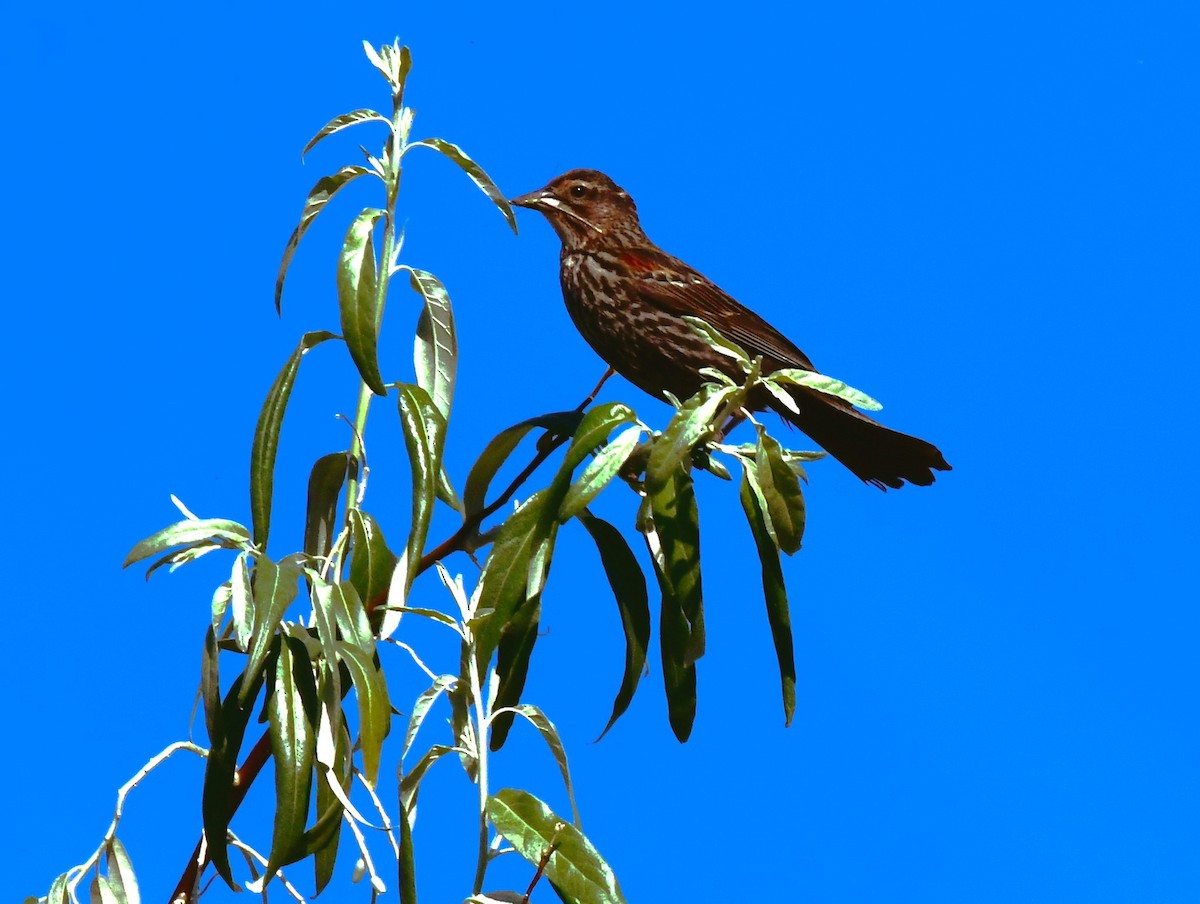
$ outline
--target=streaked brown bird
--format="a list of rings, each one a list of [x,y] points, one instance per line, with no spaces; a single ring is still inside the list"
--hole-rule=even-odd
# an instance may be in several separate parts
[[[542,212],[561,240],[560,279],[566,307],[576,327],[595,351],[617,372],[649,394],[661,399],[665,390],[684,400],[699,390],[705,379],[699,372],[703,367],[713,367],[738,380],[742,375],[735,361],[712,350],[683,318],[699,317],[753,356],[762,356],[765,374],[785,367],[817,371],[810,359],[777,330],[687,264],[657,248],[642,230],[634,200],[607,176],[595,170],[576,169],[557,177],[542,189],[514,198],[510,203]],[[772,409],[804,432],[861,479],[878,487],[900,488],[905,480],[920,486],[934,483],[934,470],[951,470],[939,449],[926,441],[886,428],[839,398],[804,387],[788,387],[800,413],[794,413],[764,391],[748,401],[754,410]]]

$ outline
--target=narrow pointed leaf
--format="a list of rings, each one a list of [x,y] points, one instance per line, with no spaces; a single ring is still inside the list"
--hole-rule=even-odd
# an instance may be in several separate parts
[[[279,647],[274,680],[267,703],[267,710],[274,766],[276,793],[273,834],[268,866],[263,871],[268,882],[277,869],[304,857],[303,840],[312,791],[313,759],[317,714],[319,705],[318,694],[305,646],[296,638],[284,637]]]
[[[290,604],[294,601],[298,593],[298,581],[303,571],[291,557],[277,563],[262,555],[256,562],[253,583],[253,593],[255,608],[255,623],[249,647],[246,668],[246,673],[253,675],[260,672],[272,646],[276,628]],[[246,684],[245,690],[248,694],[252,685]],[[247,702],[244,697],[239,703]]]
[[[625,904],[626,900],[611,869],[584,835],[568,822],[560,818],[542,801],[527,792],[509,788],[500,790],[487,801],[487,813],[497,831],[531,864],[538,865],[547,852],[552,851],[546,864],[545,875],[565,901],[582,904]]]
[[[461,168],[492,201],[503,214],[514,234],[518,231],[515,216],[511,206],[503,194],[483,169],[464,152],[461,148],[454,144],[439,138],[431,138],[411,143],[406,150],[421,146],[428,147],[440,152]]]
[[[207,542],[232,548],[244,547],[250,536],[246,528],[236,522],[220,519],[186,519],[175,523],[138,542],[127,555],[122,567],[127,567],[165,550],[181,546],[185,547]]]
[[[299,222],[289,239],[283,253],[275,284],[275,304],[277,313],[281,313],[281,304],[284,282],[290,265],[300,241],[317,216],[338,191],[359,177],[372,172],[369,168],[361,166],[345,166],[336,173],[319,179],[308,194]]]
[[[502,525],[480,579],[478,610],[492,610],[491,614],[481,619],[476,629],[476,644],[479,664],[485,665],[498,645],[502,631],[517,610],[527,602],[530,563],[535,553],[549,536],[554,518],[546,518],[547,498],[542,490],[528,498]]]
[[[350,565],[350,582],[357,591],[358,598],[372,608],[383,604],[398,557],[389,549],[382,530],[372,515],[353,509],[349,514],[353,548]]]
[[[386,395],[387,391],[379,371],[378,356],[378,332],[377,263],[374,250],[373,231],[379,220],[385,216],[385,212],[375,208],[365,208],[353,221],[345,236],[337,270],[337,284],[342,330],[352,358],[364,382],[377,395]]]
[[[521,715],[536,728],[550,750],[560,770],[571,807],[575,827],[582,829],[581,820],[576,802],[565,748],[555,725],[538,707],[531,704],[521,704],[513,708],[515,713]]]
[[[391,129],[391,121],[372,109],[358,109],[335,117],[319,130],[303,149],[301,154],[302,158],[320,142],[325,138],[348,127],[365,122],[379,122]]]
[[[400,758],[406,756],[428,712],[439,696],[455,685],[459,679],[454,675],[446,674],[438,677],[430,688],[423,692],[414,703],[407,728]]]
[[[281,426],[302,358],[309,350],[336,336],[328,331],[316,331],[305,334],[277,376],[264,402],[257,423],[251,451],[250,484],[251,509],[254,544],[262,551],[266,550],[270,525],[273,491],[273,479]]]
[[[796,679],[792,631],[786,590],[777,547],[768,530],[764,511],[751,486],[749,478],[744,474],[740,491],[740,499],[753,535],[761,564],[763,585],[768,617],[780,671],[785,725],[790,725],[794,714],[796,695],[795,689]]]
[[[400,798],[402,807],[406,810],[411,811],[416,802],[421,782],[431,766],[447,754],[455,752],[455,747],[434,744],[426,751],[410,771],[404,773],[400,782]]]
[[[462,498],[465,513],[470,515],[481,511],[485,506],[487,492],[493,478],[523,438],[534,428],[540,427],[556,435],[573,434],[583,415],[577,411],[551,413],[533,417],[507,428],[491,440],[472,468],[467,478]]]
[[[499,683],[494,704],[495,715],[491,723],[490,744],[491,751],[497,751],[502,748],[513,723],[514,711],[508,708],[517,706],[527,678],[532,651],[537,639],[540,614],[540,604],[536,599],[523,604],[504,628],[498,642],[496,672],[499,677]]]
[[[141,904],[140,893],[137,879],[125,846],[114,836],[106,847],[106,862],[107,880],[117,900],[123,904]]]
[[[744,372],[749,373],[752,360],[746,350],[729,340],[703,319],[684,315],[684,319],[692,329],[708,342],[711,347],[722,354],[739,362]]]
[[[251,673],[244,672],[237,678],[224,699],[214,730],[210,732],[210,746],[206,764],[202,796],[203,825],[208,844],[210,861],[218,873],[232,889],[239,890],[233,878],[227,850],[227,830],[233,813],[234,781],[237,769],[237,760],[247,724],[253,713],[253,703],[263,684],[263,672],[259,669]]]
[[[458,353],[455,327],[450,298],[443,284],[432,274],[426,271],[402,265],[396,269],[408,271],[412,288],[421,295],[424,303],[418,323],[414,348],[414,362],[418,383],[430,396],[445,420],[449,419],[454,389]]]
[[[806,517],[805,503],[798,474],[785,462],[782,448],[776,440],[764,431],[760,429],[756,454],[756,470],[770,524],[774,529],[772,533],[781,551],[789,555],[799,550],[804,532]]]
[[[96,874],[89,886],[89,904],[125,904],[124,900],[115,894],[107,878]]]
[[[390,729],[391,710],[386,683],[374,660],[358,648],[344,643],[338,646],[340,659],[348,667],[356,692],[359,710],[359,737],[363,758],[363,773],[373,786],[377,782],[382,744]]]
[[[718,387],[708,383],[702,390],[682,404],[662,434],[656,438],[651,448],[646,474],[647,483],[651,489],[672,479],[672,472],[690,462],[692,450],[718,427],[712,422],[724,405],[745,391],[740,387]]]
[[[559,521],[563,522],[580,514],[595,498],[622,468],[637,446],[642,433],[642,427],[632,426],[621,433],[611,442],[604,446],[567,491],[559,508],[558,515]]]
[[[304,542],[304,550],[308,555],[320,558],[328,557],[337,529],[336,518],[338,501],[349,472],[350,457],[347,451],[325,455],[317,460],[311,469],[308,486],[307,507]]]
[[[600,736],[601,739],[627,709],[635,693],[645,665],[651,630],[647,588],[645,578],[631,548],[615,527],[584,509],[577,516],[592,537],[600,554],[603,567],[617,603],[625,638],[625,667],[621,683],[613,705],[612,714]]]
[[[349,792],[352,774],[351,743],[344,721],[344,717],[340,717],[336,728],[331,729],[336,735],[333,759],[334,772],[340,780],[340,789],[344,797]],[[320,894],[331,880],[336,862],[341,830],[334,832],[327,842],[314,853],[314,864],[316,895]],[[324,814],[334,809],[339,813],[345,812],[340,801],[329,785],[330,778],[328,773],[321,769],[316,792],[317,812]]]
[[[440,438],[444,443],[444,425],[437,423],[442,416],[424,389],[411,384],[398,384],[398,408],[408,451],[412,481],[412,525],[406,545],[404,599],[415,575],[414,564],[419,562],[423,553],[436,498],[437,475],[440,468],[435,442]]]
[[[867,410],[881,410],[883,406],[870,396],[849,386],[841,381],[822,374],[799,369],[782,369],[773,372],[764,380],[774,382],[778,384],[803,386],[841,398],[860,408]]]

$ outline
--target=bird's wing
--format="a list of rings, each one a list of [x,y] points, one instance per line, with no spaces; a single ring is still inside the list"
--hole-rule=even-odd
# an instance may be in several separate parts
[[[625,249],[614,256],[641,280],[640,287],[644,298],[667,313],[677,316],[695,316],[706,321],[725,337],[742,347],[753,357],[761,355],[771,363],[770,370],[788,367],[816,371],[810,359],[781,333],[752,311],[742,305],[708,279],[681,261],[657,249]]]

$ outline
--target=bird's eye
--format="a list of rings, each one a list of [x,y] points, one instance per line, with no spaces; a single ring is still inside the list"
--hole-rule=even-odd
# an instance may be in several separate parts
[[[571,196],[575,198],[583,198],[587,193],[587,187],[581,184],[575,184],[570,190]]]

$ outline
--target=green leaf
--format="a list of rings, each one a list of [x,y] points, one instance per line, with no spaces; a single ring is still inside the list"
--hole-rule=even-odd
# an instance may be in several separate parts
[[[744,470],[740,493],[740,499],[753,535],[761,564],[765,601],[780,672],[786,725],[790,725],[794,714],[796,678],[791,624],[786,590],[777,547],[767,528],[765,513],[752,487],[748,473]]]
[[[515,235],[518,231],[516,219],[511,206],[503,194],[483,169],[468,156],[461,148],[454,144],[439,138],[430,138],[411,143],[405,150],[406,153],[414,147],[428,147],[441,153],[460,167],[493,202],[504,216]]]
[[[563,522],[580,514],[596,497],[620,470],[638,445],[642,430],[641,426],[632,426],[621,433],[611,442],[604,446],[575,482],[568,489],[559,508],[558,519]]]
[[[249,645],[246,672],[253,675],[260,671],[272,646],[277,627],[288,607],[296,599],[302,569],[291,556],[277,564],[266,556],[260,556],[256,561],[253,582],[253,595],[255,610],[255,622]],[[246,685],[247,693],[252,685]],[[243,704],[247,701],[243,699],[238,702]]]
[[[401,757],[406,756],[428,712],[439,696],[454,686],[458,679],[456,675],[446,674],[438,677],[430,688],[423,692],[415,701],[406,731]]]
[[[440,759],[447,754],[457,752],[456,748],[444,745],[432,745],[413,768],[402,776],[400,784],[400,799],[402,807],[407,811],[411,811],[415,805],[421,782],[430,767]]]
[[[571,472],[592,452],[604,444],[612,430],[621,424],[636,421],[636,414],[627,406],[618,402],[597,405],[586,412],[574,432],[571,443],[565,456],[561,472]]]
[[[124,904],[124,900],[116,896],[107,878],[96,874],[89,886],[89,904]]]
[[[351,126],[365,122],[379,122],[385,124],[391,132],[391,121],[372,109],[358,109],[335,117],[319,130],[303,149],[301,155],[302,160],[310,150],[326,137]]]
[[[282,256],[275,287],[275,304],[277,313],[281,313],[281,304],[283,288],[288,269],[297,249],[299,242],[314,220],[338,191],[362,175],[373,173],[366,166],[343,166],[337,173],[319,179],[308,194],[299,222],[289,239]]]
[[[527,792],[509,788],[500,790],[488,799],[487,813],[496,829],[526,860],[535,865],[539,864],[548,851],[553,851],[546,864],[545,875],[565,901],[583,904],[624,904],[625,900],[617,880],[611,869],[583,834],[576,828],[556,815],[545,803]]]
[[[412,480],[412,525],[406,545],[404,560],[404,599],[416,574],[415,567],[422,557],[436,498],[437,473],[440,469],[439,450],[434,447],[435,440],[440,439],[444,442],[444,422],[440,421],[441,415],[426,391],[418,386],[400,383],[396,384],[398,391],[398,407],[409,457]]]
[[[385,211],[374,208],[366,208],[359,213],[346,233],[337,270],[337,284],[342,330],[352,358],[364,383],[377,395],[384,396],[388,392],[379,371],[378,348],[379,313],[377,294],[377,263],[374,250],[373,231],[379,220],[387,215]]]
[[[194,547],[202,543],[230,549],[245,548],[249,539],[249,531],[240,523],[219,519],[187,519],[175,523],[138,542],[127,555],[122,567],[127,567],[165,550],[176,547]]]
[[[450,297],[442,284],[432,273],[403,265],[396,269],[409,272],[411,287],[422,296],[424,303],[418,323],[414,348],[414,363],[418,385],[428,393],[445,420],[449,419],[454,390],[458,353],[455,327]]]
[[[349,451],[327,454],[317,460],[311,469],[308,487],[304,547],[305,554],[323,559],[329,555],[337,529],[336,518],[338,501],[351,464]]]
[[[749,354],[741,347],[729,340],[703,319],[691,316],[682,317],[694,331],[709,343],[713,349],[726,356],[738,361],[744,373],[749,373],[751,368],[751,360]]]
[[[547,498],[543,489],[530,497],[501,526],[480,578],[477,611],[491,610],[491,614],[480,618],[476,630],[477,659],[480,665],[486,665],[499,642],[501,633],[518,609],[527,603],[530,565],[535,554],[553,531],[554,519],[547,517]]]
[[[621,684],[613,704],[612,714],[598,740],[604,736],[628,707],[633,697],[645,666],[651,628],[646,582],[636,558],[625,539],[614,526],[584,509],[576,515],[594,540],[601,557],[601,561],[618,606],[626,643],[625,666]]]
[[[582,828],[579,812],[576,803],[565,748],[556,727],[539,707],[529,704],[522,704],[512,707],[513,712],[522,716],[536,728],[549,748],[560,770],[571,806],[574,823],[577,828]]]
[[[210,626],[206,633],[202,661],[200,694],[204,712],[206,731],[210,739],[217,734],[222,705],[219,674],[219,651],[215,629]]]
[[[843,382],[822,374],[799,369],[782,369],[773,372],[764,378],[764,382],[773,382],[777,384],[803,386],[841,398],[860,408],[867,410],[882,410],[882,404],[864,393],[849,386]]]
[[[805,503],[798,475],[786,462],[782,448],[778,442],[760,428],[756,453],[756,471],[770,524],[773,528],[772,534],[781,551],[790,555],[798,551],[801,545],[806,519]]]
[[[712,422],[725,404],[744,391],[741,387],[717,387],[713,384],[706,384],[698,393],[683,403],[664,431],[651,444],[646,473],[647,488],[652,490],[673,479],[673,472],[690,464],[693,449],[707,438],[716,428]]]
[[[504,626],[498,643],[496,672],[499,682],[494,702],[495,712],[491,724],[490,745],[491,751],[498,751],[503,747],[513,722],[515,711],[526,681],[532,652],[537,639],[540,616],[539,590],[533,594],[534,598],[522,604]]]
[[[350,582],[357,591],[358,598],[373,608],[383,605],[398,557],[388,547],[382,531],[376,520],[369,514],[353,509],[349,514],[353,550],[350,563]]]
[[[65,873],[55,878],[47,894],[46,899],[47,904],[70,904],[71,900],[71,894],[68,883],[69,875]],[[37,899],[33,900],[37,904]]]
[[[218,716],[210,732],[210,747],[206,763],[202,797],[203,826],[208,843],[210,861],[218,873],[233,890],[239,890],[232,876],[226,841],[228,826],[233,813],[235,792],[234,783],[237,767],[237,758],[248,722],[253,712],[253,703],[263,684],[263,673],[261,667],[251,672],[246,670],[237,678],[224,699]]]
[[[386,683],[381,672],[371,657],[357,647],[343,642],[339,647],[339,658],[347,667],[356,690],[359,712],[359,740],[363,757],[363,773],[373,787],[377,782],[382,744],[390,729],[391,710]]]
[[[332,729],[336,736],[332,765],[340,780],[340,785],[343,796],[349,793],[352,775],[352,746],[343,715],[339,716]],[[331,880],[337,858],[340,835],[339,829],[314,853],[314,868],[316,889],[314,895],[319,895]],[[339,827],[344,809],[338,797],[330,787],[328,774],[322,769],[317,783],[316,802],[317,812],[323,814],[336,810]],[[335,662],[329,673],[337,673],[337,667]]]
[[[261,550],[266,551],[271,516],[274,470],[281,426],[302,358],[310,349],[336,336],[328,331],[316,331],[305,334],[277,376],[265,400],[258,419],[251,449],[250,494],[254,544]]]
[[[123,904],[140,904],[140,892],[137,879],[125,846],[114,836],[105,847],[107,882],[117,900]]]
[[[276,797],[273,834],[269,862],[263,873],[268,881],[278,869],[305,857],[303,840],[312,791],[313,759],[319,699],[306,648],[297,638],[284,637],[279,648],[272,690],[268,698],[267,709],[275,775]]]
[[[528,419],[505,429],[491,440],[472,468],[467,478],[463,495],[464,512],[469,516],[484,510],[488,488],[496,474],[523,438],[534,428],[541,427],[553,435],[573,434],[582,420],[583,414],[577,411],[544,414]]]
[[[677,467],[665,483],[645,498],[652,515],[644,533],[654,563],[662,598],[660,621],[660,642],[670,723],[677,738],[683,743],[689,737],[694,720],[696,703],[696,660],[703,655],[705,643],[699,551],[699,532],[698,513],[690,474]]]

